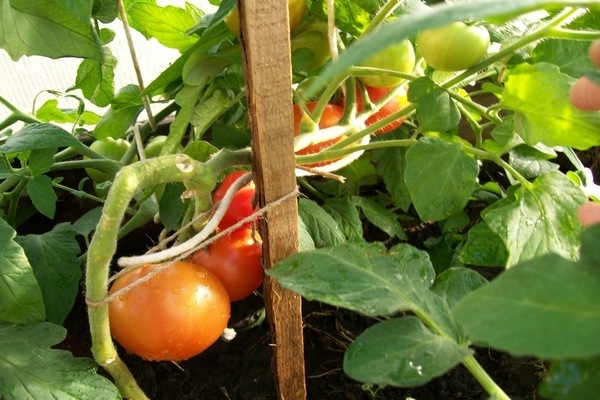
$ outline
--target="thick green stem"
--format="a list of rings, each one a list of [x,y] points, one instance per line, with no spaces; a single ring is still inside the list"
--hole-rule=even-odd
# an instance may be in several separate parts
[[[173,155],[149,159],[124,167],[117,175],[107,198],[102,215],[88,250],[86,277],[86,294],[89,305],[89,320],[92,339],[92,351],[97,362],[111,374],[124,397],[138,399],[147,399],[125,366],[120,360],[111,338],[108,314],[108,303],[104,301],[108,292],[108,283],[111,261],[116,250],[119,228],[129,204],[134,195],[146,187],[169,182],[183,182],[201,176],[215,174],[204,164],[196,161],[185,155]],[[206,191],[213,190],[207,186]]]
[[[511,400],[510,398],[496,383],[481,366],[473,356],[469,356],[463,359],[462,363],[467,369],[475,378],[486,391],[492,397],[497,400]]]

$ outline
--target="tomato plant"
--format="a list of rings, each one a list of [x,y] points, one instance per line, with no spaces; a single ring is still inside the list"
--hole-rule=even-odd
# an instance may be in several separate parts
[[[126,139],[107,137],[105,138],[95,140],[90,146],[91,149],[111,160],[117,161],[121,160],[131,145]],[[86,168],[86,172],[95,183],[101,183],[112,179],[114,177],[109,173],[92,168]]]
[[[109,293],[125,290],[109,303],[111,333],[118,342],[130,352],[150,361],[178,361],[185,360],[202,352],[215,342],[226,328],[230,313],[229,297],[226,289],[218,278],[212,273],[197,265],[184,262],[176,262],[171,266],[156,273],[157,265],[146,265],[128,272],[116,279]],[[154,273],[149,279],[135,284],[136,281]],[[128,285],[132,285],[129,289],[125,289]]]
[[[468,25],[462,22],[456,22],[446,26],[424,30],[417,37],[417,44],[420,51],[427,63],[432,67],[441,71],[458,71],[466,69],[474,65],[481,60],[483,56],[487,53],[490,42],[490,34],[484,26]]]
[[[597,249],[600,232],[577,213],[583,203],[600,199],[594,149],[600,145],[600,117],[592,102],[569,97],[570,89],[598,82],[597,66],[589,61],[590,40],[598,39],[598,0],[377,1],[349,0],[290,1],[290,66],[282,64],[288,44],[269,46],[271,38],[251,35],[253,41],[236,40],[229,29],[233,0],[162,6],[150,1],[127,1],[122,11],[112,2],[69,2],[50,0],[24,9],[21,0],[3,2],[2,25],[0,48],[14,61],[25,55],[81,60],[68,86],[37,88],[29,103],[13,104],[0,86],[0,228],[3,263],[0,276],[0,308],[0,353],[6,365],[0,372],[1,397],[11,400],[33,393],[43,398],[147,398],[119,355],[110,334],[109,303],[119,304],[119,296],[108,297],[111,266],[140,267],[134,275],[160,264],[188,258],[214,234],[254,212],[252,183],[240,189],[219,228],[212,209],[230,178],[216,190],[219,178],[236,169],[298,176],[298,221],[281,240],[294,250],[296,227],[300,252],[265,270],[282,286],[307,297],[360,313],[350,319],[371,327],[344,346],[343,371],[381,398],[405,398],[403,387],[418,386],[435,391],[437,385],[427,385],[459,364],[482,385],[476,396],[508,400],[501,377],[479,365],[486,352],[473,356],[475,345],[501,352],[503,364],[512,354],[531,358],[535,364],[550,366],[545,377],[532,376],[546,399],[600,398],[597,312]],[[125,22],[151,43],[175,51],[152,78],[118,87],[114,66],[124,64],[110,21]],[[251,277],[230,285],[255,291],[262,273],[256,261],[258,249],[247,226],[199,252],[204,263],[239,254]],[[88,313],[93,359],[49,347],[75,335],[72,308]],[[267,4],[247,27],[280,35],[287,30]],[[241,341],[220,344],[225,360],[264,331],[240,330]],[[189,397],[189,393],[174,393],[157,372],[152,398]],[[228,381],[194,389],[203,398],[222,397]],[[259,374],[242,362],[226,365],[228,373],[254,379]],[[285,149],[294,140],[294,154],[281,154],[284,164],[265,159],[265,149]],[[147,142],[148,159],[138,163],[129,144]],[[94,180],[104,182],[109,195],[93,195],[84,168]],[[3,82],[17,87],[23,81],[2,64]],[[364,397],[358,384],[334,389],[355,398]],[[146,243],[125,237],[134,232],[158,245],[146,254]],[[197,385],[207,381],[192,362],[186,364]],[[268,210],[267,228],[289,227]],[[534,397],[529,387],[514,390],[515,397]],[[445,398],[450,391],[443,380],[444,393],[428,393],[422,397]],[[564,371],[576,371],[582,379],[566,381]],[[293,139],[278,129],[294,123]],[[151,139],[168,125],[168,138]],[[134,65],[136,73],[158,64]],[[253,355],[266,349],[251,342]],[[213,266],[233,269],[234,263],[217,263]],[[249,397],[276,398],[271,392]],[[93,374],[95,364],[108,374]],[[75,299],[85,297],[86,311]],[[296,169],[286,162],[295,155]],[[280,184],[270,177],[264,186]],[[156,373],[156,363],[143,363]],[[103,150],[101,143],[119,144]],[[489,358],[483,365],[498,368]],[[175,149],[185,143],[185,154]]]
[[[304,15],[306,11],[306,0],[288,0],[288,7],[290,32],[293,32],[296,27],[301,23]],[[240,31],[239,20],[239,11],[236,5],[231,11],[224,20],[225,23],[230,30],[237,35]]]
[[[327,104],[318,123],[318,127],[321,129],[336,126],[342,117],[343,113],[343,109],[335,104]],[[315,154],[320,152],[343,140],[343,136],[333,138],[321,141],[317,138],[312,142],[315,144],[311,144],[295,152],[298,155],[306,155]],[[294,135],[297,136],[302,134],[301,130],[304,116],[304,113],[302,109],[299,105],[295,105],[293,110],[294,118]],[[306,107],[309,111],[313,111],[318,103],[315,102],[306,102]],[[309,166],[314,167],[325,165],[330,162],[323,162],[310,164]]]
[[[232,302],[244,299],[260,287],[263,279],[263,270],[261,262],[262,248],[259,235],[251,228],[245,227],[236,230],[218,239],[207,247],[196,252],[191,259],[192,263],[199,265],[214,274],[224,285]]]
[[[393,97],[384,104],[373,114],[365,121],[367,126],[369,126],[385,118],[398,112],[404,108],[409,104],[405,90],[400,89]],[[365,91],[371,103],[376,103],[389,93],[390,88],[380,88],[365,86]],[[395,120],[374,132],[375,135],[381,135],[392,131],[400,126],[404,122],[405,118],[403,117]],[[357,87],[356,96],[356,106],[359,113],[365,109],[361,90]],[[344,106],[344,102],[342,100],[342,106]]]
[[[388,46],[374,55],[363,61],[359,65],[365,67],[376,68],[388,70],[395,72],[408,73],[412,72],[415,64],[415,54],[413,45],[407,38],[398,42]],[[405,80],[401,77],[383,74],[376,75],[367,75],[359,76],[359,79],[365,84],[369,86],[381,88],[386,88],[399,85]]]
[[[239,221],[251,215],[255,211],[254,206],[256,188],[252,180],[235,193],[231,203],[224,215],[219,224],[219,229],[225,229],[233,225]],[[242,176],[248,172],[241,170],[231,172],[225,176],[219,187],[215,191],[212,198],[214,203],[221,201],[229,188],[234,183]]]

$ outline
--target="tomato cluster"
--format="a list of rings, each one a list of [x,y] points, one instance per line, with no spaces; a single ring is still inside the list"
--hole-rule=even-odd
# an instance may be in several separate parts
[[[182,361],[199,354],[215,342],[227,326],[230,314],[230,303],[247,297],[261,286],[263,279],[263,271],[261,262],[262,248],[259,236],[249,223],[219,238],[207,247],[196,252],[188,262],[176,262],[171,265],[147,265],[137,268],[118,277],[110,289],[109,295],[121,290],[109,304],[109,316],[112,335],[126,350],[147,360],[164,361]],[[219,229],[225,229],[255,212],[252,203],[255,192],[254,182],[249,183],[236,192]],[[219,202],[227,190],[246,171],[236,171],[227,175],[212,197]]]

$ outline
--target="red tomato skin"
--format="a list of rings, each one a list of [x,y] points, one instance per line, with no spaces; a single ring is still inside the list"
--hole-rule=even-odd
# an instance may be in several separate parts
[[[343,116],[343,108],[340,107],[334,104],[327,104],[323,112],[318,125],[320,129],[328,128],[337,125]],[[306,147],[296,152],[297,155],[306,155],[315,154],[339,142],[345,138],[345,136],[340,136],[340,137],[328,140],[312,145]],[[303,116],[303,112],[299,105],[294,105],[293,109],[294,119],[294,135],[296,136],[300,135],[300,126]],[[316,167],[326,165],[331,163],[336,160],[331,160],[319,163],[307,164],[310,167]],[[306,103],[307,109],[312,112],[317,105],[316,101]]]
[[[251,228],[241,228],[216,240],[205,249],[201,249],[192,256],[191,262],[208,270],[218,277],[228,291],[230,300],[234,302],[246,298],[259,288],[263,281],[264,274],[261,262],[262,248],[258,234],[254,232],[255,240]]]
[[[407,106],[408,104],[407,96],[405,91],[401,91],[386,103],[375,113],[365,121],[366,125],[369,126],[399,111]],[[390,88],[378,88],[365,85],[365,88],[371,102],[376,103],[389,92]],[[405,119],[406,118],[399,118],[374,132],[375,135],[381,135],[392,131],[402,125]],[[357,111],[360,113],[364,108],[361,90],[357,89],[356,93]]]
[[[235,193],[231,203],[224,215],[218,226],[221,229],[225,229],[231,226],[255,212],[253,205],[254,198],[256,190],[254,182],[251,181]],[[236,181],[248,171],[235,171],[226,175],[221,184],[213,194],[213,203],[216,203],[222,200],[228,188]],[[247,225],[250,226],[252,222]]]
[[[138,284],[109,302],[109,314],[112,337],[129,352],[151,361],[182,361],[201,353],[218,339],[227,325],[230,315],[230,301],[226,289],[214,274],[194,264],[185,262],[176,262],[170,267],[156,274],[146,281]],[[158,266],[149,264],[128,272],[115,281],[109,292],[111,294],[153,271]]]

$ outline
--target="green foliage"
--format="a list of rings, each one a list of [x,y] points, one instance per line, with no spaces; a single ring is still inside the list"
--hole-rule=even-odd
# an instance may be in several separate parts
[[[65,339],[66,330],[62,327],[45,322],[26,325],[11,325],[0,321],[0,395],[3,399],[12,400],[17,400],[29,398],[82,399],[121,399],[119,393],[109,380],[95,373],[97,368],[93,360],[86,358],[75,358],[68,351],[49,348]]]
[[[582,74],[600,80],[586,53],[591,39],[600,37],[597,0],[483,0],[475,2],[447,2],[340,0],[333,2],[339,57],[318,66],[308,62],[310,54],[295,51],[293,67],[294,103],[315,99],[314,124],[328,102],[346,107],[337,127],[317,130],[311,140],[339,132],[343,140],[305,159],[325,165],[302,171],[298,226],[300,251],[267,272],[283,286],[307,297],[380,319],[351,343],[344,357],[343,370],[355,380],[375,385],[421,386],[462,362],[494,399],[509,399],[473,358],[471,345],[485,346],[553,363],[539,393],[556,400],[599,398],[598,338],[600,330],[598,227],[583,232],[576,213],[587,198],[599,198],[593,175],[574,152],[600,145],[600,113],[579,111],[569,103],[569,89]],[[44,1],[0,0],[0,47],[15,60],[23,56],[74,57],[82,61],[66,94],[49,87],[44,94],[56,97],[34,105],[32,115],[18,109],[0,95],[0,104],[11,113],[0,125],[0,252],[6,261],[0,272],[0,360],[0,397],[20,399],[27,393],[42,393],[35,398],[120,398],[112,383],[96,374],[94,362],[49,348],[64,339],[63,323],[79,293],[83,256],[91,242],[102,241],[103,263],[88,263],[86,277],[109,265],[117,244],[107,239],[102,229],[119,227],[118,238],[155,220],[178,244],[190,238],[211,217],[209,199],[216,177],[231,168],[249,167],[252,114],[246,97],[270,95],[245,86],[243,50],[222,20],[236,4],[234,0],[210,1],[219,7],[214,14],[186,3],[185,7],[160,6],[154,1],[124,1],[129,25],[148,39],[179,51],[180,55],[142,90],[138,83],[115,88],[115,68],[120,61],[110,50],[116,32],[101,26],[118,18],[117,3],[105,0]],[[465,71],[439,72],[422,60],[409,72],[375,70],[359,66],[375,54],[432,27],[440,27],[457,20],[485,26],[495,43],[482,60]],[[156,122],[169,122],[161,154],[138,162],[137,150],[158,134],[150,122],[142,121],[145,103],[157,107]],[[362,105],[353,98],[356,77],[367,76],[403,81],[379,100],[363,101],[366,91],[359,83]],[[121,160],[112,160],[89,144],[107,137],[124,139],[130,145]],[[309,0],[302,27],[323,25],[329,14],[325,0]],[[206,167],[192,182],[162,174],[175,159],[181,169]],[[57,222],[66,195],[88,208],[68,222]],[[406,93],[409,102],[377,123],[370,122],[394,97]],[[33,216],[43,216],[50,226],[46,232],[20,232]],[[82,172],[90,169],[105,173],[109,180],[97,185]],[[372,134],[400,117],[404,124],[385,136]],[[495,278],[489,283],[470,266],[486,267]],[[106,109],[98,115],[86,109],[88,102]],[[85,293],[103,293],[106,287],[91,286]],[[77,107],[65,107],[66,100],[77,102]],[[183,152],[189,159],[169,155]],[[283,110],[267,110],[275,116]]]

